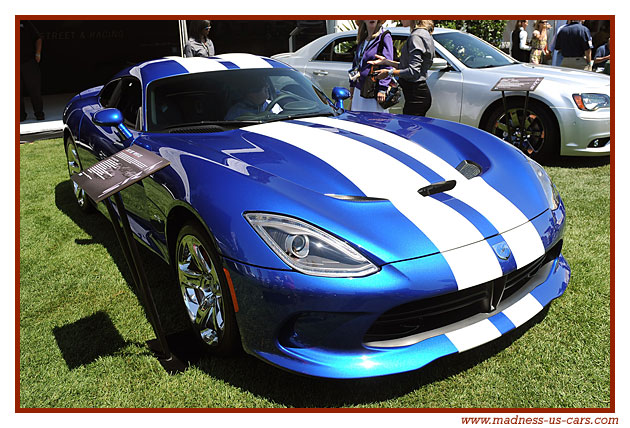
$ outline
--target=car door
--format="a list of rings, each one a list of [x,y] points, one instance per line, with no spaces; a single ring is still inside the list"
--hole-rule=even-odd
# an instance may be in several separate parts
[[[333,88],[337,86],[349,87],[348,72],[352,67],[352,63],[356,46],[356,36],[352,35],[342,35],[332,40],[307,63],[304,72],[312,80],[324,91],[326,95],[330,96]],[[345,100],[345,107],[347,108],[349,104],[349,100]]]
[[[427,83],[430,89],[432,97],[432,104],[427,113],[428,118],[429,117],[459,122],[461,118],[461,114],[463,95],[463,73],[450,59],[443,55],[436,42],[435,51],[435,58],[445,59],[448,63],[448,67],[440,70],[430,69],[427,74]]]
[[[99,104],[95,106],[88,116],[92,116],[99,110],[103,108],[116,108],[123,114],[123,122],[132,134],[130,138],[123,138],[118,130],[113,127],[98,126],[90,121],[83,121],[81,128],[81,135],[86,137],[82,141],[89,149],[88,154],[83,162],[84,170],[98,162],[122,150],[130,145],[142,134],[141,127],[142,86],[138,78],[128,76],[112,82],[105,86],[99,99]],[[146,198],[143,183],[138,182],[120,192],[127,210],[130,215],[132,226],[138,233],[138,226],[145,223],[142,219],[146,217]],[[140,229],[146,229],[142,225]]]

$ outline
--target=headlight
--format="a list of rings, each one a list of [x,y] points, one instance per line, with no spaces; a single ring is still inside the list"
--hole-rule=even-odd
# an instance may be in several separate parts
[[[380,269],[346,243],[324,231],[300,220],[282,215],[259,213],[246,213],[245,217],[255,230],[272,250],[288,265],[298,271],[310,275],[332,277],[354,277],[365,276],[376,272]]]
[[[560,204],[560,196],[558,190],[552,182],[548,175],[541,165],[534,161],[528,158],[530,164],[543,188],[549,206],[552,210],[556,210]]]
[[[575,103],[580,110],[589,111],[593,111],[599,109],[599,108],[610,107],[610,98],[607,94],[587,93],[581,94],[573,94],[573,98]]]

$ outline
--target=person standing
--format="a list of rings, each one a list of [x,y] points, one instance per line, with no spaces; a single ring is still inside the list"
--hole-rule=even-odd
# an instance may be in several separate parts
[[[560,51],[563,57],[561,65],[563,67],[585,70],[591,70],[591,58],[592,40],[590,32],[580,21],[569,21],[558,33],[554,49]]]
[[[515,59],[521,62],[529,62],[531,46],[527,45],[527,41],[528,35],[526,29],[528,25],[528,20],[517,20],[516,24],[511,36],[511,56]]]
[[[32,106],[37,120],[45,120],[45,115],[43,109],[43,101],[41,93],[41,73],[39,65],[41,59],[42,45],[42,39],[40,34],[31,21],[25,20],[20,21],[20,106],[21,112],[20,121],[26,120],[27,116],[24,103],[24,92],[27,91],[31,99]]]
[[[400,63],[377,55],[377,60],[369,61],[374,65],[381,65],[395,67],[390,69],[380,69],[376,75],[376,79],[382,79],[388,76],[398,76],[405,100],[403,114],[425,116],[432,103],[432,97],[427,82],[427,73],[433,62],[435,51],[432,34],[434,27],[433,20],[402,20],[402,27],[410,27],[411,32],[409,37],[401,49]]]
[[[549,45],[549,49],[552,53],[552,65],[555,66],[560,66],[561,63],[563,58],[561,52],[555,49],[555,45],[557,38],[558,35],[562,28],[563,29],[566,25],[567,20],[565,23],[559,26],[556,30],[555,36],[554,37],[552,41]]]
[[[548,54],[547,43],[547,32],[548,28],[550,28],[547,20],[537,20],[535,24],[534,29],[532,36],[531,44],[530,63],[537,64],[542,64],[544,60],[544,56]]]
[[[209,32],[211,28],[211,22],[208,20],[199,20],[191,22],[189,30],[190,32],[190,37],[184,48],[184,57],[210,57],[215,55],[215,49],[213,44],[209,37]]]
[[[376,82],[370,82],[373,77],[369,75],[372,67],[369,61],[376,59],[377,53],[389,60],[393,60],[393,40],[389,32],[384,32],[382,26],[385,20],[362,20],[356,21],[359,27],[357,35],[357,49],[355,53],[351,74],[350,89],[352,97],[351,111],[389,112],[381,107],[379,103],[385,100],[387,88],[392,80],[389,76]],[[372,96],[365,97],[367,86],[372,83],[376,84]]]
[[[594,59],[593,68],[594,66],[594,71],[599,72],[603,72],[609,74],[610,66],[606,63],[610,61],[610,38],[606,43],[598,47],[595,54]]]

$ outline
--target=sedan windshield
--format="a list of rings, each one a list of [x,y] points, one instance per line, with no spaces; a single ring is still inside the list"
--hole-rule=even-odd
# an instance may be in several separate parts
[[[325,95],[300,73],[292,69],[270,68],[217,71],[187,74],[161,79],[151,83],[147,90],[147,130],[155,132],[182,132],[181,128],[193,127],[200,125],[218,125],[227,128],[299,117],[335,114],[335,110]]]
[[[434,39],[467,67],[472,68],[488,68],[513,64],[515,61],[505,54],[491,45],[469,34],[457,32],[445,32],[447,33],[433,34]]]

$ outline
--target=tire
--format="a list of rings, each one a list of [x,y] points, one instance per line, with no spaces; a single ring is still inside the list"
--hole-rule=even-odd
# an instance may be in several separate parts
[[[552,159],[559,155],[560,143],[557,125],[552,113],[548,111],[537,102],[530,99],[527,109],[524,140],[534,150],[531,154],[522,148],[526,154],[539,161]],[[501,103],[491,111],[483,127],[484,130],[502,139],[520,147],[521,129],[521,122],[523,115],[524,99],[508,99],[507,104],[508,115],[510,119],[512,141],[509,141],[504,107]]]
[[[220,259],[207,233],[197,223],[189,223],[182,227],[177,238],[175,250],[175,267],[181,294],[181,302],[190,326],[202,347],[207,353],[218,355],[232,355],[240,348],[240,339],[231,295],[224,272],[220,268]]]
[[[68,170],[70,177],[77,173],[81,172],[83,170],[82,166],[75,143],[72,137],[68,136],[65,141],[65,148]],[[78,186],[72,179],[71,182],[75,199],[81,211],[85,213],[90,213],[95,210],[94,203],[85,192],[82,188]]]

